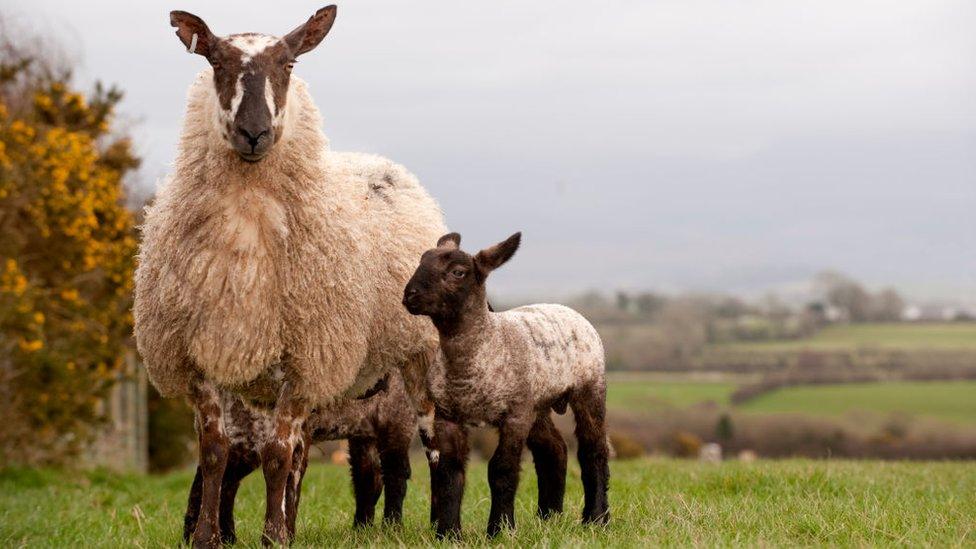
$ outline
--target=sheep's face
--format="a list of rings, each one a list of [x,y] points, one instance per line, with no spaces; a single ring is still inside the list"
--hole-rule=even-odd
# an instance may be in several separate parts
[[[484,300],[484,286],[488,274],[509,260],[518,248],[521,234],[517,233],[500,243],[485,249],[472,256],[459,249],[460,237],[459,233],[451,233],[439,238],[436,247],[425,252],[422,256],[419,265],[404,290],[403,304],[411,314],[430,316],[435,319],[458,318],[475,298]]]
[[[304,24],[282,38],[256,33],[235,34],[224,37],[214,37],[202,19],[186,12],[178,11],[171,12],[171,25],[177,28],[177,35],[190,52],[204,56],[213,67],[213,84],[215,88],[215,125],[226,143],[245,161],[256,162],[264,158],[281,137],[283,132],[285,107],[291,71],[297,57],[318,45],[329,31],[336,17],[336,6],[329,6],[320,10]]]

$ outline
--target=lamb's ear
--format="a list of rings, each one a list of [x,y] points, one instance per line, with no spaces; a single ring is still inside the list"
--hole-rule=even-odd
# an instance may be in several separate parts
[[[477,253],[474,258],[474,262],[483,276],[485,276],[505,263],[512,257],[520,245],[521,233],[517,232],[502,242],[496,244]]]
[[[449,247],[454,249],[458,249],[460,245],[461,239],[461,234],[454,232],[443,235],[438,239],[437,243],[437,247]]]
[[[217,39],[211,32],[208,27],[202,19],[185,11],[170,11],[170,25],[177,28],[176,34],[189,52],[208,57],[216,43]]]
[[[335,20],[337,9],[335,5],[330,5],[319,10],[305,23],[286,35],[284,39],[294,56],[303,54],[315,48],[325,37],[330,30]]]

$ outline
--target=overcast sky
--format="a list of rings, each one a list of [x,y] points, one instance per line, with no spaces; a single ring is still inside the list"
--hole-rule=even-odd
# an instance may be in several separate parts
[[[954,297],[976,302],[976,3],[971,0],[559,1],[498,0],[493,2],[358,0],[340,3],[336,25],[320,47],[301,58],[294,72],[309,82],[334,149],[377,152],[412,169],[445,209],[449,224],[472,251],[522,229],[523,249],[490,283],[495,294],[557,296],[584,289],[639,289],[752,292],[791,285],[825,268],[841,269],[873,286],[893,284],[918,297]],[[148,186],[162,176],[173,158],[188,85],[205,60],[187,54],[168,24],[169,9],[183,9],[201,16],[218,35],[252,31],[283,35],[325,4],[305,2],[182,1],[75,2],[0,0],[4,14],[43,33],[54,32],[81,64],[78,80],[86,88],[96,77],[125,89],[124,114],[138,122],[133,131],[146,161],[142,176]]]

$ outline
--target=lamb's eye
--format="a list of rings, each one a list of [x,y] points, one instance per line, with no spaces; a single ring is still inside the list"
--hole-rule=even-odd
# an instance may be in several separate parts
[[[451,271],[452,276],[459,279],[464,277],[466,275],[466,271],[465,270],[460,268],[455,269]]]
[[[292,61],[287,62],[285,66],[286,70],[290,72],[293,68],[294,66],[296,61],[292,60]]]

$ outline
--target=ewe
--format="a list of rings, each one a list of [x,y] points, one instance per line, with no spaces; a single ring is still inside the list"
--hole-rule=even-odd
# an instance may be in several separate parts
[[[412,397],[436,346],[436,333],[428,323],[406,314],[399,302],[415,258],[445,229],[439,207],[407,170],[378,156],[329,152],[317,109],[303,81],[290,77],[295,58],[317,47],[332,26],[337,8],[329,5],[283,38],[251,33],[216,37],[201,19],[186,12],[172,11],[171,22],[184,46],[210,63],[191,86],[175,168],[146,213],[135,291],[135,335],[152,383],[166,396],[187,396],[195,411],[200,444],[201,490],[200,514],[192,537],[194,546],[218,546],[220,491],[230,446],[223,418],[221,391],[229,391],[251,403],[272,409],[272,434],[261,446],[260,455],[267,486],[264,543],[288,543],[285,501],[294,496],[307,449],[301,433],[311,408],[362,394],[392,368],[401,367]]]
[[[381,493],[385,488],[384,520],[395,524],[402,521],[402,506],[410,474],[409,447],[417,428],[416,417],[405,390],[401,376],[394,374],[389,377],[387,388],[368,398],[352,400],[326,408],[314,410],[306,422],[304,443],[308,445],[327,440],[348,439],[351,471],[356,504],[354,526],[372,523],[375,507]],[[274,424],[270,411],[252,406],[236,395],[226,391],[221,393],[222,419],[230,441],[229,456],[222,481],[219,515],[222,542],[231,544],[236,541],[234,515],[234,505],[240,482],[261,464],[260,451],[262,442],[267,439]],[[189,542],[199,517],[203,471],[198,467],[190,493],[184,521],[184,541]],[[286,520],[290,535],[294,535],[294,530],[301,490],[301,484],[307,462],[307,458],[301,463],[293,496],[286,500]]]
[[[543,517],[562,510],[566,467],[566,447],[550,418],[550,409],[563,414],[567,404],[574,410],[578,451],[585,494],[583,522],[606,522],[609,517],[607,498],[609,474],[605,414],[605,382],[603,345],[595,329],[579,314],[565,306],[548,304],[526,306],[499,313],[489,311],[484,284],[489,273],[510,259],[520,244],[520,233],[471,257],[459,249],[460,235],[453,233],[441,237],[436,248],[426,251],[404,291],[403,305],[413,314],[429,316],[440,335],[441,359],[430,366],[428,383],[437,408],[437,437],[443,431],[459,431],[453,445],[439,445],[440,456],[435,479],[439,488],[436,521],[439,535],[459,533],[466,450],[464,425],[484,422],[499,429],[499,442],[488,468],[491,501],[488,535],[496,535],[504,525],[514,526],[514,502],[523,447],[527,442],[534,455],[539,485],[538,514]]]

